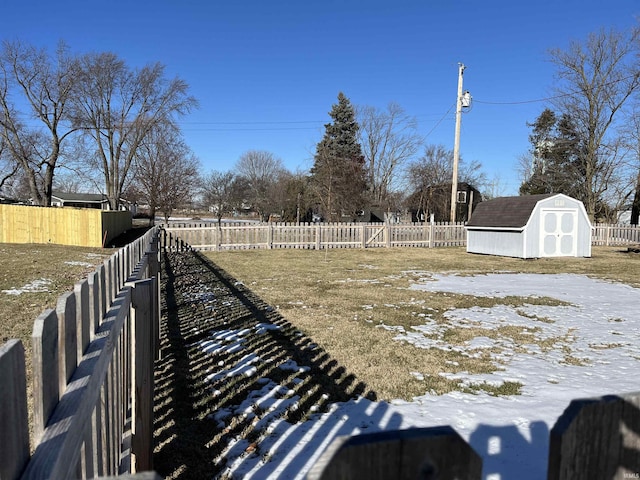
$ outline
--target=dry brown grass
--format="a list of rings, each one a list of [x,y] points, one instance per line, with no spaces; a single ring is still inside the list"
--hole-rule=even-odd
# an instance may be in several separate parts
[[[75,283],[84,279],[100,264],[113,253],[113,249],[86,248],[51,245],[17,244],[0,244],[0,331],[3,342],[11,338],[17,338],[28,344],[35,318],[47,308],[55,308],[58,297],[73,288]],[[19,289],[41,279],[47,280],[44,291],[31,292],[25,291],[19,295],[12,295],[2,291]]]
[[[640,272],[640,255],[627,253],[619,248],[594,248],[593,258],[571,258],[527,260],[468,254],[462,248],[338,250],[320,251],[291,250],[211,252],[208,257],[270,304],[276,306],[284,317],[312,338],[334,358],[385,399],[401,398],[410,399],[427,391],[442,393],[462,388],[457,381],[440,377],[441,372],[485,373],[495,371],[496,367],[488,352],[474,359],[451,350],[423,349],[393,340],[399,329],[408,330],[425,322],[425,316],[436,322],[443,322],[445,312],[455,308],[488,307],[503,304],[517,307],[527,304],[560,305],[558,301],[548,298],[513,297],[491,298],[445,293],[416,292],[407,288],[416,281],[428,281],[429,272],[457,272],[463,274],[482,274],[495,272],[552,273],[572,273],[613,280],[639,286]],[[536,322],[553,322],[544,318],[532,318],[531,328],[510,327],[491,331],[478,328],[449,328],[443,335],[448,344],[457,345],[476,336],[505,339],[515,345],[531,342]],[[477,388],[492,394],[510,394],[518,392],[520,384],[505,384],[497,389],[488,385]],[[550,348],[561,338],[536,341],[542,350]],[[564,352],[567,363],[578,362],[568,346]],[[418,379],[413,372],[419,372],[425,379]]]

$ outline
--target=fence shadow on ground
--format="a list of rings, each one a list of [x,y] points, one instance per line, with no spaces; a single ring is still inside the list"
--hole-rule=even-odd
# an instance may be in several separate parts
[[[549,438],[549,429],[546,423],[542,421],[535,421],[530,424],[528,429],[530,438],[528,440],[515,425],[509,425],[499,426],[483,424],[479,424],[471,434],[469,440],[469,444],[483,459],[483,478],[492,478],[507,479],[514,478],[535,480],[546,478],[547,465],[545,460],[548,454]]]
[[[162,276],[163,296],[161,338],[161,358],[156,365],[155,432],[154,469],[165,478],[224,478],[228,458],[268,459],[271,463],[279,461],[271,452],[263,451],[261,445],[266,438],[276,439],[287,424],[298,424],[312,414],[325,411],[330,404],[352,400],[359,397],[375,401],[376,394],[294,327],[274,309],[235,279],[196,251],[166,253],[163,257]],[[385,414],[378,405],[373,412],[358,411],[358,415],[367,416],[374,429],[399,428],[401,422],[397,414],[381,423]],[[309,443],[326,445],[332,438],[353,433],[348,429],[326,423],[311,434],[316,439]],[[281,440],[277,450],[292,450],[301,438],[295,435]],[[283,468],[299,470],[309,459],[306,452]]]

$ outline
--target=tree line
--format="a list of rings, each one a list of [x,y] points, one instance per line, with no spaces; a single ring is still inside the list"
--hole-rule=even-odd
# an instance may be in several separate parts
[[[627,31],[605,30],[590,34],[584,42],[572,41],[567,49],[551,49],[548,57],[556,68],[555,93],[539,116],[530,125],[530,151],[521,160],[522,178],[520,194],[564,193],[582,201],[591,219],[615,222],[619,210],[631,208],[631,224],[637,224],[640,213],[640,123],[638,115],[640,84],[640,29],[635,27]]]
[[[190,155],[180,136],[177,119],[191,111],[198,103],[188,92],[188,85],[180,78],[169,79],[165,75],[165,67],[157,62],[134,69],[113,53],[71,54],[68,46],[63,43],[52,53],[18,41],[4,41],[0,53],[0,189],[31,199],[35,205],[50,206],[53,187],[80,182],[91,183],[94,188],[105,193],[112,209],[118,209],[124,192],[135,180],[145,179],[145,170],[153,167],[144,163],[159,155],[166,164],[168,157],[177,156],[183,163]]]
[[[448,219],[453,155],[446,146],[427,143],[415,119],[393,101],[384,109],[368,106],[354,106],[342,91],[328,113],[330,119],[316,147],[310,171],[289,171],[274,153],[261,150],[245,151],[228,171],[203,172],[200,162],[183,139],[178,120],[198,106],[184,79],[166,77],[164,65],[156,63],[134,69],[113,53],[72,54],[62,42],[54,53],[19,42],[4,42],[0,54],[0,193],[29,198],[34,204],[50,206],[53,188],[71,192],[89,186],[107,195],[112,209],[118,209],[123,196],[147,206],[152,217],[159,211],[166,217],[188,205],[213,212],[218,219],[243,212],[255,212],[263,221],[273,217],[285,221],[385,219],[399,212],[412,212],[414,219],[423,220],[433,213],[438,221]],[[538,117],[530,124],[529,151],[520,158],[521,194],[564,193],[582,201],[592,219],[614,221],[616,213],[626,205],[632,205],[632,223],[637,223],[640,212],[640,127],[637,114],[640,73],[638,59],[640,34],[637,28],[628,31],[604,30],[590,35],[585,42],[573,41],[566,50],[550,49],[549,58],[557,67],[554,95],[549,98]],[[490,184],[479,161],[460,161],[459,181],[467,202],[490,198],[500,192],[488,190]],[[464,221],[469,212],[466,205],[460,205],[458,218]]]

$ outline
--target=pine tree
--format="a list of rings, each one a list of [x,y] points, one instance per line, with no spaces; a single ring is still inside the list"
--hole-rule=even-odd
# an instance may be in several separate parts
[[[310,186],[319,210],[324,219],[330,221],[340,221],[344,215],[354,219],[359,211],[365,207],[367,186],[364,156],[357,138],[359,127],[355,119],[355,111],[348,98],[341,91],[338,96],[338,103],[333,105],[330,115],[333,122],[325,125],[325,133],[323,139],[317,144],[314,165],[311,170]]]
[[[533,129],[529,138],[531,145],[532,162],[530,174],[520,187],[520,194],[562,193],[580,199],[580,182],[583,177],[579,160],[581,148],[580,140],[570,116],[565,114],[558,117],[551,109],[545,109],[533,124],[528,125]]]

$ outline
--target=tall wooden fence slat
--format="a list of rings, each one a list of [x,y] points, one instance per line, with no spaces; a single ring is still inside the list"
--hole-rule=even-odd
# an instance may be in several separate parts
[[[348,480],[384,480],[388,479],[405,480],[440,478],[445,479],[475,480],[481,478],[482,468],[482,460],[474,450],[450,427],[433,427],[391,431],[347,437],[337,437],[307,474],[307,480],[331,480],[335,479]]]
[[[61,392],[59,378],[60,373],[59,334],[57,314],[52,308],[39,315],[35,321],[32,336],[32,358],[34,426],[34,432],[35,442],[39,441],[46,426],[47,422],[57,403]]]
[[[573,400],[558,420],[550,433],[548,480],[597,479],[619,480],[638,477],[640,473],[640,392],[622,395],[611,395],[598,398]]]
[[[26,374],[25,369],[24,349],[22,343],[18,340],[10,340],[3,345],[0,345],[0,441],[2,445],[0,449],[0,478],[12,479],[18,477],[29,457],[29,440],[26,385],[23,380]]]

